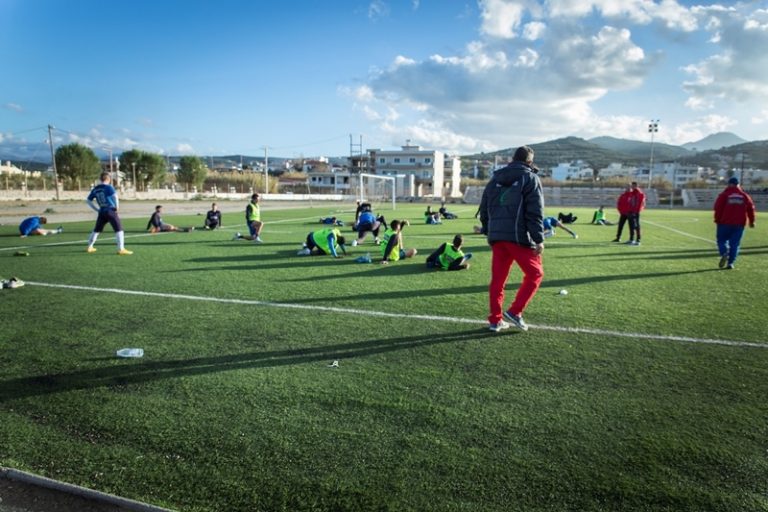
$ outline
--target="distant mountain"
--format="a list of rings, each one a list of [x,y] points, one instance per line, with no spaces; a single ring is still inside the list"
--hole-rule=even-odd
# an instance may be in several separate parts
[[[682,147],[692,151],[703,151],[719,149],[746,143],[749,142],[734,134],[729,132],[720,132],[718,133],[712,134],[696,142],[690,142],[682,145]]]
[[[637,158],[650,160],[651,147],[651,143],[632,140],[615,138],[606,136],[589,139],[590,142],[604,148],[631,156]],[[653,145],[654,160],[671,160],[683,157],[690,153],[689,149],[682,147],[655,142]]]
[[[643,162],[647,162],[650,155],[650,150],[641,158],[635,155],[599,145],[587,140],[576,137],[567,137],[559,139],[530,145],[535,153],[535,163],[541,168],[549,168],[554,167],[561,163],[582,160],[594,168],[599,169],[605,167],[614,162],[618,162],[628,165],[639,165]],[[500,151],[467,156],[467,160],[483,159],[492,161],[497,155],[502,162],[511,160],[515,148],[509,148]]]
[[[699,152],[691,152],[691,155],[681,160],[681,163],[688,163],[708,167],[739,168],[743,164],[745,168],[751,168],[768,169],[768,140],[762,141],[753,141],[726,147],[722,147],[718,149]]]

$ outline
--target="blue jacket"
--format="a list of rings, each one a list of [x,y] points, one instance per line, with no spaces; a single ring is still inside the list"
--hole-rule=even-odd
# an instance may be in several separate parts
[[[509,241],[520,245],[532,247],[544,240],[543,218],[544,202],[541,182],[530,166],[522,162],[512,162],[507,166],[494,172],[483,193],[480,208],[480,219],[489,243],[500,241]]]

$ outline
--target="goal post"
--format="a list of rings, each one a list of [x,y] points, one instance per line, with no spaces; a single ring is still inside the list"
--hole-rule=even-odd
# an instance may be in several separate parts
[[[359,176],[359,191],[358,198],[361,202],[367,200],[373,200],[384,201],[391,199],[392,210],[396,209],[396,177],[392,176],[388,176],[360,173]]]

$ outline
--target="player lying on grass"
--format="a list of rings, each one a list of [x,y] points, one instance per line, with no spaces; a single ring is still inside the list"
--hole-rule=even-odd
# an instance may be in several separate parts
[[[341,220],[337,219],[337,217],[333,216],[332,217],[328,217],[320,218],[319,221],[322,224],[340,226],[344,226],[344,222]]]
[[[64,228],[60,227],[54,230],[43,229],[41,226],[47,224],[47,218],[43,216],[33,216],[25,219],[20,223],[19,228],[20,236],[25,237],[33,235],[45,236],[54,234],[58,234],[62,232]]]
[[[148,222],[146,229],[152,233],[163,232],[173,232],[177,231],[188,232],[194,230],[194,227],[186,227],[182,228],[162,222],[162,205],[157,205],[154,212]]]
[[[330,255],[335,258],[342,258],[342,253],[346,254],[345,245],[345,239],[337,228],[325,228],[316,231],[310,232],[307,237],[302,249],[297,254],[301,256],[314,255]]]
[[[548,238],[554,236],[556,232],[555,228],[561,228],[570,234],[575,240],[579,236],[573,231],[566,227],[562,222],[557,219],[553,217],[544,217],[543,221],[544,233],[544,238]]]
[[[457,234],[450,245],[444,242],[438,249],[428,256],[426,263],[427,268],[433,268],[443,270],[453,271],[464,270],[469,268],[468,260],[472,257],[471,253],[464,253],[461,248],[463,244],[463,238],[461,234]]]
[[[382,255],[381,264],[387,264],[391,261],[399,261],[400,259],[411,258],[417,254],[417,250],[413,248],[405,250],[403,246],[402,227],[410,223],[406,220],[394,220],[390,223],[390,227],[385,231],[381,245]]]

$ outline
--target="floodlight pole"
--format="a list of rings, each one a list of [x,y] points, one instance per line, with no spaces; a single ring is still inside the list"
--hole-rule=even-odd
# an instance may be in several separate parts
[[[658,119],[652,120],[648,126],[648,130],[651,134],[651,149],[649,171],[649,178],[648,185],[649,191],[652,187],[653,162],[654,158],[654,136],[658,129],[659,120]]]

